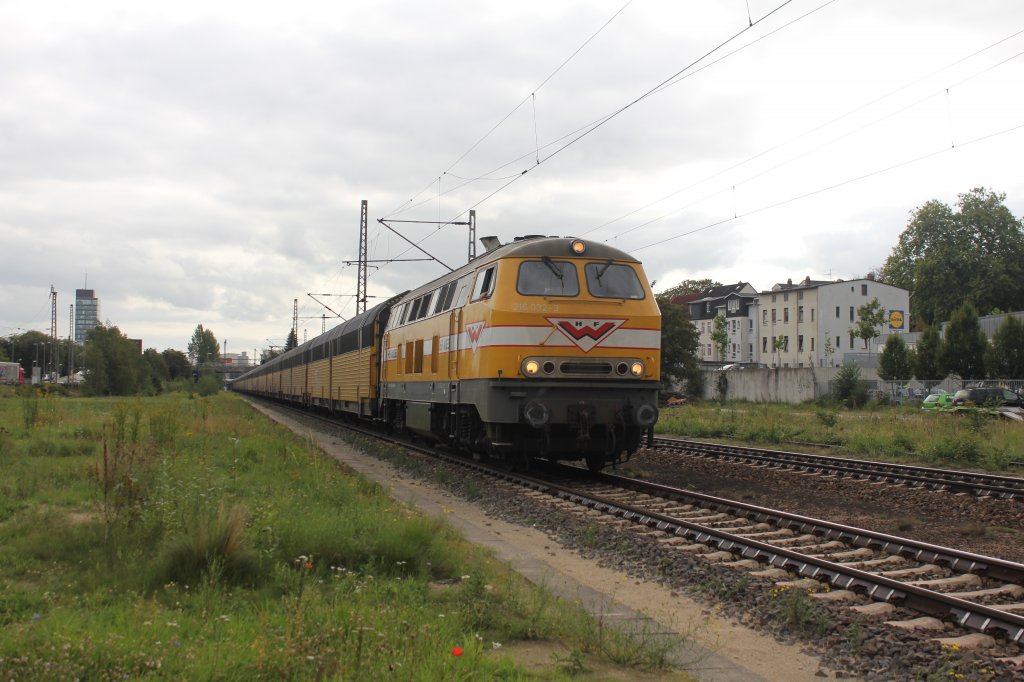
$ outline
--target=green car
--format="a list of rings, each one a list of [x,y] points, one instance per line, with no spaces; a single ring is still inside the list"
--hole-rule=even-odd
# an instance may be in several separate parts
[[[945,392],[931,394],[926,397],[922,403],[921,410],[933,412],[950,409],[952,406],[953,395]]]

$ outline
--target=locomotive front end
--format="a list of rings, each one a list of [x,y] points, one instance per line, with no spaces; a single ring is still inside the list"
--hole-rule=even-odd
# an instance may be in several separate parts
[[[640,446],[644,433],[653,428],[658,418],[657,399],[660,365],[660,313],[640,263],[620,250],[579,240],[545,239],[504,259],[499,284],[490,305],[492,332],[488,340],[493,356],[491,391],[480,413],[485,423],[494,424],[495,442],[505,444],[505,449],[557,460],[585,460],[593,470],[629,457]]]

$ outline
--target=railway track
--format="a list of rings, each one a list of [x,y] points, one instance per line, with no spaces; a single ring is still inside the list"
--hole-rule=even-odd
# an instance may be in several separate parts
[[[819,581],[847,594],[833,594],[829,599],[857,601],[869,600],[907,607],[930,617],[946,619],[966,629],[998,636],[1017,643],[1024,641],[1024,564],[988,557],[657,484],[605,474],[595,474],[571,485],[545,480],[531,484],[559,498],[658,531],[660,541],[679,550],[705,553],[714,560],[743,562],[742,567],[762,569],[764,577],[784,578],[784,573]],[[579,474],[567,471],[559,475],[559,480]],[[871,607],[868,612],[886,610]]]
[[[820,593],[819,598],[843,604],[868,615],[892,618],[886,625],[906,629],[931,629],[943,635],[938,641],[959,644],[963,639],[950,638],[945,623],[950,623],[993,646],[998,640],[1024,646],[1024,564],[1017,563],[658,484],[603,473],[595,474],[573,466],[545,464],[536,475],[513,472],[403,441],[388,439],[400,446],[479,472],[532,497],[535,503],[549,505],[609,524],[628,524],[640,532],[652,535],[668,553],[685,552],[702,556],[705,560],[743,569],[777,584]],[[296,410],[298,414],[338,427],[339,422]],[[381,435],[356,428],[361,433],[378,439]]]
[[[762,449],[664,437],[655,437],[652,444],[655,450],[686,456],[694,456],[722,461],[785,469],[799,472],[846,477],[871,482],[881,482],[940,491],[969,494],[975,496],[1020,501],[1024,500],[1024,478],[991,474],[875,462],[838,457]]]

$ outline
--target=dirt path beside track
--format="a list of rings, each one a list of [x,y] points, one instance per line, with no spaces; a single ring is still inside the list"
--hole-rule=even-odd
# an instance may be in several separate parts
[[[656,584],[637,580],[581,557],[541,531],[490,518],[476,506],[436,486],[417,479],[351,447],[338,436],[262,405],[253,405],[257,410],[301,435],[310,437],[324,452],[355,471],[387,488],[395,499],[420,509],[425,515],[441,516],[472,542],[489,548],[496,557],[536,584],[541,584],[564,599],[577,599],[605,622],[631,624],[646,620],[653,631],[680,633],[687,641],[674,658],[697,679],[713,682],[749,682],[759,680],[811,681],[831,677],[815,657],[803,653],[799,646],[780,644],[772,638],[714,614],[707,607]],[[515,646],[506,650],[528,668],[539,663],[550,665],[550,655],[525,646],[518,653]],[[613,673],[606,679],[617,679]]]

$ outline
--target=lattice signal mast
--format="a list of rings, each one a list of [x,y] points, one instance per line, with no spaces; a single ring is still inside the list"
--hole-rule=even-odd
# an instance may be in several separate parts
[[[51,286],[50,294],[51,304],[51,337],[55,340],[57,340],[57,292],[52,284]]]
[[[368,257],[367,253],[368,231],[368,200],[361,200],[361,211],[358,256],[356,305],[356,315],[365,312],[367,308],[367,283]]]

